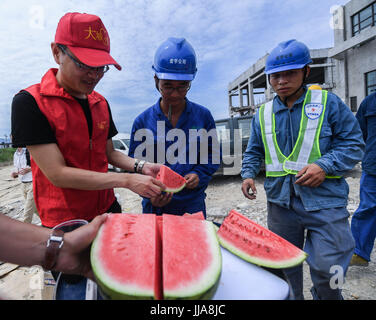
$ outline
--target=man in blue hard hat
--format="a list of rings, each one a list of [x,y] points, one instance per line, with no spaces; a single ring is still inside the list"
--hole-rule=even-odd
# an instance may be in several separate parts
[[[305,84],[310,71],[309,65],[312,61],[309,50],[306,45],[295,40],[290,40],[281,43],[271,52],[266,61],[265,73],[276,95],[273,100],[260,107],[252,121],[252,133],[243,159],[242,172],[242,193],[249,199],[255,199],[257,192],[254,181],[264,159],[266,170],[266,179],[264,185],[267,197],[268,215],[268,228],[308,253],[307,263],[309,264],[313,285],[311,292],[314,299],[342,299],[341,288],[354,248],[354,240],[351,234],[348,220],[349,214],[346,208],[349,189],[343,175],[362,159],[364,144],[359,125],[351,111],[337,96],[325,90],[308,90]],[[303,299],[303,272],[302,265],[283,270],[291,284],[295,299]]]
[[[216,136],[215,123],[210,111],[206,108],[187,99],[186,95],[197,72],[195,50],[185,38],[169,38],[160,45],[155,54],[153,69],[155,73],[154,77],[156,89],[160,92],[161,96],[155,104],[147,109],[136,118],[132,128],[129,155],[138,159],[145,159],[152,162],[163,163],[184,177],[187,181],[186,187],[178,193],[163,193],[159,196],[148,199],[144,198],[142,202],[143,212],[161,214],[166,213],[180,215],[202,211],[206,218],[205,192],[212,175],[219,168],[219,148]],[[206,139],[196,133],[207,133]],[[201,160],[204,153],[206,161]],[[146,148],[141,148],[144,144]]]

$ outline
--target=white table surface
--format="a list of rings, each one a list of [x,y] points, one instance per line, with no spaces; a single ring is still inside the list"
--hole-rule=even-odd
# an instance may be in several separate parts
[[[219,286],[212,300],[283,300],[288,298],[289,294],[289,287],[286,281],[267,271],[259,267],[240,258],[229,251],[221,247],[222,259],[222,271]]]

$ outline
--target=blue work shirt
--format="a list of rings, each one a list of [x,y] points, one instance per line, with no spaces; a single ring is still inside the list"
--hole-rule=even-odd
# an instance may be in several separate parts
[[[193,189],[189,189],[185,188],[181,191],[174,194],[169,206],[174,205],[185,208],[191,203],[193,207],[199,202],[203,202],[206,197],[205,191],[212,176],[218,168],[220,163],[219,145],[217,140],[215,122],[212,115],[208,109],[186,99],[186,106],[179,119],[175,129],[160,108],[160,98],[156,104],[150,107],[138,116],[134,121],[131,133],[129,156],[146,160],[150,162],[161,163],[166,165],[176,172],[183,176],[189,173],[196,173],[199,178],[199,183],[197,187]],[[136,132],[140,129],[149,129],[152,136],[151,140],[145,137],[140,141],[135,140]],[[213,135],[206,140],[196,136],[193,133],[201,129]],[[168,153],[172,156],[176,156],[177,163],[169,163]],[[137,147],[144,143],[145,148],[140,149],[150,148],[138,155],[139,151]],[[157,122],[165,127],[165,131],[158,132]],[[149,199],[144,198],[143,203],[144,208],[149,204]],[[175,145],[178,151],[172,152]],[[200,152],[202,146],[204,151]],[[149,155],[146,153],[152,151]],[[185,133],[180,137],[181,133]],[[207,156],[203,154],[207,152]],[[202,154],[203,158],[199,158]]]
[[[360,127],[362,131],[364,140],[366,144],[364,157],[362,163],[362,169],[367,173],[372,175],[376,175],[376,93],[373,93],[365,98],[360,105],[359,109],[356,115],[357,120],[359,121]]]
[[[321,158],[314,162],[325,171],[326,175],[337,176],[342,176],[354,167],[354,165],[362,159],[364,147],[362,135],[358,122],[349,108],[336,95],[329,92],[327,99],[326,109],[320,134],[319,142]],[[347,183],[343,177],[339,179],[333,178],[327,179],[319,186],[315,188],[297,185],[295,175],[290,174],[280,177],[266,177],[264,185],[268,201],[275,203],[283,207],[289,208],[291,195],[296,195],[300,197],[306,211],[311,211],[346,206],[349,188]],[[273,100],[273,111],[275,115],[275,123],[277,143],[284,155],[288,156],[292,151],[299,134],[303,103],[307,89],[305,86],[303,95],[296,101],[290,110],[285,106],[277,95]],[[251,135],[244,156],[242,167],[242,178],[255,178],[259,172],[261,164],[265,157],[259,118],[259,109],[252,121]]]

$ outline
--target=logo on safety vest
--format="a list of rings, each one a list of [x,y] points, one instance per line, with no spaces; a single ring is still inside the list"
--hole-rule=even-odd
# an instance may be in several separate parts
[[[308,118],[312,120],[314,120],[320,117],[323,111],[323,105],[321,104],[314,104],[310,103],[312,104],[306,104],[305,107],[305,113]]]

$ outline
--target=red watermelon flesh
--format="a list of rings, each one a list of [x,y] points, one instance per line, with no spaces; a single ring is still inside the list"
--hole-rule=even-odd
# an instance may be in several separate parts
[[[185,178],[168,167],[164,165],[162,165],[158,174],[157,175],[156,179],[161,181],[166,187],[165,192],[169,192],[174,193],[181,191],[185,186],[187,182]]]
[[[184,217],[196,219],[201,220],[205,220],[205,219],[204,215],[202,211],[200,211],[195,213],[189,214],[191,213],[186,213],[183,215]]]
[[[181,216],[168,215],[158,216],[151,214],[111,214],[101,227],[91,249],[91,258],[92,268],[99,286],[106,296],[112,299],[160,299],[164,297],[168,299],[182,298],[187,299],[209,298],[215,291],[218,284],[221,270],[221,259],[220,250],[214,227],[211,222],[194,219],[187,219]]]
[[[245,260],[255,264],[272,268],[288,268],[302,263],[307,257],[306,253],[289,242],[271,231],[263,227],[234,210],[232,210],[224,220],[217,233],[220,245]]]
[[[196,219],[188,219],[173,215],[163,215],[163,283],[164,299],[171,299],[181,298],[186,299],[198,299],[204,297],[213,287],[218,282],[221,271],[221,255],[213,224],[208,221]]]
[[[128,214],[112,214],[107,217],[106,222],[102,225],[94,242],[92,247],[91,256],[92,267],[102,291],[108,296],[114,299],[127,298],[152,299],[161,297],[162,287],[161,280],[159,276],[161,272],[159,260],[161,251],[157,223],[154,215]],[[128,297],[125,293],[129,293]]]

